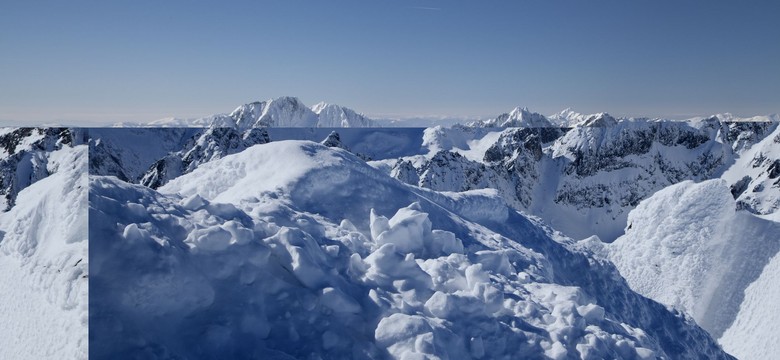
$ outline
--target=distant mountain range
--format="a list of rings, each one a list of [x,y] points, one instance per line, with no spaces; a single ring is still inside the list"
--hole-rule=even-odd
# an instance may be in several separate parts
[[[243,130],[254,127],[420,127],[463,125],[471,127],[497,128],[514,127],[561,127],[592,126],[601,127],[613,125],[622,120],[636,120],[636,118],[628,118],[614,117],[605,112],[592,114],[582,114],[569,109],[548,116],[534,112],[525,107],[517,107],[510,111],[489,119],[475,119],[452,117],[425,117],[372,119],[361,113],[343,106],[322,102],[310,107],[306,105],[298,98],[286,96],[262,101],[258,101],[242,105],[228,114],[217,114],[201,118],[188,119],[176,118],[166,118],[144,123],[117,123],[115,127],[207,127],[211,126],[234,127]],[[697,122],[709,118],[716,118],[723,122],[779,122],[780,118],[778,114],[763,115],[743,118],[728,113],[677,120]],[[653,118],[640,118],[651,121],[673,121],[673,119]]]

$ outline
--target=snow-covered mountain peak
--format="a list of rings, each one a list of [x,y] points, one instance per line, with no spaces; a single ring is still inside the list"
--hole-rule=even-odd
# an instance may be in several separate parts
[[[558,113],[549,116],[548,120],[557,126],[566,127],[585,126],[604,127],[616,125],[619,120],[604,112],[589,114],[584,114],[573,111],[571,108],[567,108]]]
[[[574,125],[583,121],[589,115],[587,115],[573,111],[571,108],[567,108],[557,113],[549,116],[548,115],[548,120],[552,123],[557,126],[566,127],[570,127]]]
[[[735,115],[729,112],[712,115],[716,118],[723,122],[776,122],[780,121],[780,116],[777,114],[761,115],[749,117],[740,117]]]
[[[526,107],[517,107],[509,113],[500,115],[497,119],[500,124],[504,127],[548,127],[552,125],[545,116],[538,113],[532,112]]]
[[[332,106],[332,104],[330,104],[324,101],[322,101],[316,104],[311,107],[312,111],[319,115],[322,111],[324,109],[327,107]]]
[[[549,127],[553,125],[544,115],[530,111],[527,107],[520,107],[518,106],[508,113],[504,113],[493,119],[476,121],[468,123],[467,126],[474,127],[495,128],[518,127]]]
[[[619,121],[607,113],[603,112],[598,114],[589,115],[580,123],[576,124],[576,126],[604,127],[608,127],[616,125]]]
[[[370,127],[374,126],[374,121],[359,113],[349,108],[324,102],[321,102],[311,107],[312,111],[317,114],[319,118],[317,127]]]
[[[318,115],[315,113],[296,97],[285,96],[270,100],[254,102],[240,106],[229,115],[235,120],[236,125],[241,131],[255,127],[316,127],[318,122]]]

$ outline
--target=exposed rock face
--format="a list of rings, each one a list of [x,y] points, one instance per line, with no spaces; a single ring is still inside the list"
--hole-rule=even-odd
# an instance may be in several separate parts
[[[0,135],[0,147],[2,151],[0,157],[0,210],[6,211],[14,206],[17,194],[23,189],[49,175],[47,167],[49,153],[65,146],[71,146],[75,143],[80,143],[84,140],[77,137],[82,133],[66,128],[16,128]]]
[[[227,155],[237,153],[251,146],[271,142],[266,128],[251,128],[243,131],[230,127],[214,127],[193,138],[181,150],[174,152],[155,162],[140,180],[141,184],[154,188],[160,187],[172,179],[192,171],[203,163],[221,158]]]
[[[485,152],[483,160],[468,159],[453,150],[441,151],[421,162],[398,161],[390,174],[402,181],[435,190],[460,191],[494,187],[514,207],[541,217],[572,237],[585,237],[594,234],[609,242],[622,233],[628,211],[659,189],[686,180],[700,181],[714,177],[728,168],[741,153],[766,137],[776,127],[776,123],[722,122],[716,118],[705,119],[695,123],[645,120],[616,120],[607,114],[582,116],[582,124],[573,128],[548,127],[507,129]],[[754,161],[767,169],[767,177],[780,177],[780,163],[773,167],[770,160],[758,158]],[[573,223],[576,217],[589,224]]]
[[[735,146],[744,149],[733,167],[728,170],[723,176],[729,183],[738,207],[756,214],[765,215],[777,213],[780,208],[780,150],[780,127],[775,123],[763,123],[749,124],[739,123],[733,127],[745,130],[729,136],[734,140]],[[751,147],[748,145],[757,139],[761,141]]]
[[[339,148],[351,152],[360,158],[365,161],[370,161],[371,157],[367,155],[353,151],[348,147],[342,143],[341,138],[338,132],[333,131],[320,143],[329,147]]]

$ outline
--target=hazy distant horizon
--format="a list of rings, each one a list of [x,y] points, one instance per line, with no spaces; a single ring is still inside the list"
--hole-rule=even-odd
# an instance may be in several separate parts
[[[299,96],[307,105],[323,100],[353,108],[368,115],[489,117],[521,105],[546,115],[570,107],[581,113],[609,112],[618,116],[678,117],[729,112],[741,116],[780,113],[780,21],[780,2],[764,0],[745,2],[696,0],[681,2],[620,1],[586,2],[573,0],[524,2],[504,1],[429,0],[308,2],[234,0],[217,4],[181,1],[74,1],[2,2],[0,10],[0,120],[25,123],[76,122],[94,123],[145,122],[167,117],[198,117],[227,112],[244,103],[286,95]]]
[[[343,104],[335,104],[349,108],[374,120],[385,122],[394,121],[416,123],[431,122],[429,123],[448,125],[478,120],[492,119],[517,107],[526,107],[531,111],[547,116],[553,115],[567,109],[583,114],[592,114],[605,112],[617,118],[655,118],[675,120],[682,120],[728,113],[741,118],[759,116],[774,115],[779,113],[753,113],[713,112],[693,114],[655,114],[651,115],[636,113],[625,114],[612,112],[607,109],[586,112],[570,107],[563,107],[554,111],[540,111],[534,108],[521,104],[508,108],[500,109],[493,113],[484,115],[436,114],[415,114],[393,113],[374,114],[365,112],[358,108]],[[133,114],[88,113],[49,119],[44,119],[40,121],[18,120],[0,113],[0,126],[40,126],[53,125],[76,126],[109,126],[121,123],[134,124],[144,124],[159,120],[174,119],[192,120],[220,114],[227,114],[242,104],[238,104],[228,109],[211,113],[172,115],[160,115],[165,113],[149,114],[143,117]],[[321,101],[309,102],[301,100],[304,104],[310,107]],[[256,101],[264,101],[270,99],[264,99]]]

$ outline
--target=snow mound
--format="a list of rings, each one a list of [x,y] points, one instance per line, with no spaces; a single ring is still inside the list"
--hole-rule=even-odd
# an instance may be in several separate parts
[[[725,181],[716,179],[697,183],[687,181],[665,188],[642,202],[629,215],[626,233],[611,244],[601,245],[634,290],[651,298],[691,314],[698,323],[717,338],[739,318],[738,312],[745,296],[745,289],[758,278],[769,261],[780,249],[780,239],[775,235],[780,233],[780,224],[763,219],[744,211],[736,211],[736,204]]]
[[[15,206],[0,215],[0,318],[3,329],[0,333],[0,359],[87,359],[88,269],[87,242],[87,145],[73,147],[65,146],[60,149],[46,154],[46,169],[51,175],[36,182],[19,192]]]
[[[728,358],[705,332],[683,317],[629,290],[612,266],[553,241],[542,227],[498,202],[489,191],[461,195],[441,194],[404,185],[343,150],[303,141],[282,141],[259,145],[205,164],[155,191],[110,177],[93,177],[90,186],[90,232],[100,239],[92,247],[91,351],[95,357],[128,358],[451,358],[637,358],[674,357],[683,358]],[[504,208],[492,220],[472,216],[479,224],[458,215],[467,206]]]

